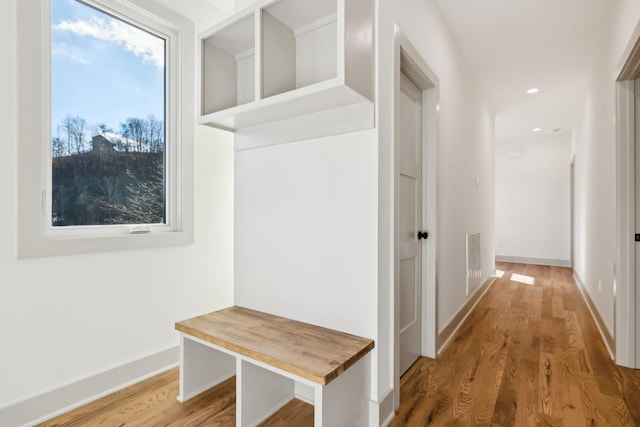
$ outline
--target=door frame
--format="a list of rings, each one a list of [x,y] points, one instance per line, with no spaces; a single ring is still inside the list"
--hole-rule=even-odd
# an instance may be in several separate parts
[[[615,359],[617,364],[629,367],[635,367],[635,291],[636,287],[635,278],[635,244],[632,237],[635,232],[635,125],[634,80],[616,81],[616,153],[617,177],[616,181],[617,215],[617,254],[616,283],[614,295],[615,322],[614,327]]]
[[[635,155],[636,136],[636,94],[634,80],[640,78],[640,22],[628,43],[615,76],[616,115],[616,189],[617,227],[616,282],[614,293],[614,306],[615,318],[614,331],[615,359],[617,364],[633,368],[640,368],[640,354],[637,350],[636,333],[637,326],[636,311],[636,263],[635,258],[636,244],[633,238],[635,231],[635,176],[636,172]]]
[[[429,231],[429,238],[423,243],[422,258],[422,332],[421,352],[423,356],[436,358],[437,318],[436,260],[437,248],[437,229],[436,214],[438,123],[439,97],[439,79],[396,23],[394,27],[393,104],[393,141],[394,170],[392,175],[394,192],[393,202],[395,211],[396,196],[395,167],[395,142],[401,138],[398,123],[400,116],[400,79],[403,71],[422,91],[422,229]],[[394,250],[393,322],[394,346],[393,358],[394,384],[394,408],[397,409],[400,403],[399,332],[399,272],[396,268],[398,257],[394,234],[393,240]]]
[[[570,166],[570,267],[574,275],[575,273],[575,155],[573,155],[572,160]]]

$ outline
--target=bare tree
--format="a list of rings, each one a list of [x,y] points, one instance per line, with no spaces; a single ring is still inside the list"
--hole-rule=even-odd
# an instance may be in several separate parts
[[[71,134],[72,124],[72,120],[70,115],[66,115],[63,119],[62,123],[58,126],[58,130],[59,138],[63,143],[65,147],[67,155],[71,155],[72,151],[72,138]]]
[[[149,149],[150,152],[160,152],[164,151],[164,142],[165,138],[164,129],[164,125],[163,121],[157,119],[155,116],[152,115],[147,118],[148,137]]]
[[[59,137],[53,137],[52,140],[52,153],[53,157],[59,157],[64,155],[65,149],[64,141]]]
[[[78,115],[73,118],[73,135],[74,143],[76,148],[76,152],[79,153],[85,151],[86,131],[86,123],[85,119],[79,117]]]
[[[145,144],[145,137],[147,134],[147,125],[143,119],[135,118],[128,118],[126,122],[121,125],[121,133],[122,137],[131,141],[135,144],[133,151],[142,152]]]
[[[66,115],[58,127],[57,135],[51,139],[52,154],[58,158],[53,162],[52,209],[52,223],[59,225],[83,225],[145,223],[161,223],[165,220],[164,159],[163,153],[165,143],[164,122],[151,115],[145,119],[131,118],[120,124],[119,132],[115,132],[103,124],[88,126],[85,120],[77,116]],[[114,144],[115,150],[100,150],[88,153],[88,136],[102,135]],[[141,154],[131,155],[132,151]]]
[[[74,116],[66,115],[58,129],[58,131],[61,135],[59,143],[60,145],[64,144],[68,155],[78,154],[84,151],[86,140],[86,120],[78,116]]]

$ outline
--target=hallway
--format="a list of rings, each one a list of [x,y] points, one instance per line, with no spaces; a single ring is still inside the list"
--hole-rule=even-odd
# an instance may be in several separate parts
[[[391,426],[462,426],[479,425],[502,426],[640,426],[640,372],[618,367],[611,361],[568,268],[498,263],[497,268],[505,273],[496,281],[437,360],[420,358],[401,380],[401,407]],[[231,426],[235,424],[235,384],[230,380],[181,405],[175,398],[178,392],[178,371],[174,369],[44,423],[43,426],[130,425],[200,425]],[[302,427],[313,424],[313,407],[295,400],[289,407],[276,415],[265,425]]]
[[[401,404],[399,412],[391,426],[455,425],[536,426],[640,426],[640,372],[617,367],[611,359],[568,268],[497,263],[496,268],[505,273],[494,284],[463,324],[450,344],[437,360],[420,358],[401,380]]]

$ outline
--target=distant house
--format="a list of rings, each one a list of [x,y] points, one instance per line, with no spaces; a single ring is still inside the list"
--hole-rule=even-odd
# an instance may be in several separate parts
[[[110,154],[115,153],[115,144],[103,136],[101,135],[97,135],[93,137],[91,142],[92,146],[92,153],[97,154]]]

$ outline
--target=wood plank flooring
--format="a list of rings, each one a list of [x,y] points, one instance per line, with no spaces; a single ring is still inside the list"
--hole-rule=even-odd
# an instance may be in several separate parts
[[[497,268],[504,271],[504,276],[493,285],[461,327],[450,344],[437,360],[420,358],[401,379],[401,407],[391,426],[640,426],[640,372],[618,367],[611,361],[593,321],[571,276],[571,270],[562,268],[498,263]],[[178,373],[175,369],[46,422],[40,426],[200,426],[229,427],[235,425],[235,386],[232,379],[184,403],[177,402]],[[262,425],[270,427],[305,427],[313,425],[313,407],[295,400]],[[527,284],[513,280],[531,281],[535,283]]]
[[[498,263],[497,268],[505,273],[497,280],[461,327],[450,344],[437,360],[420,358],[401,379],[401,405],[392,426],[640,426],[640,372],[617,367],[611,359],[569,270],[565,268]]]
[[[176,399],[179,389],[179,373],[177,368],[127,388],[38,425],[40,427],[74,427],[97,426],[113,427],[120,426],[180,426],[235,427],[235,376],[182,404]],[[261,427],[312,427],[314,423],[313,406],[295,399],[261,424]]]

